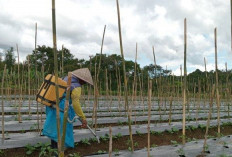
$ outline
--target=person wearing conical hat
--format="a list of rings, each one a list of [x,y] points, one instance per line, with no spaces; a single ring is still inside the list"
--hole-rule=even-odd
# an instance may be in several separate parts
[[[82,128],[86,128],[87,127],[87,123],[86,118],[83,112],[79,101],[81,94],[81,86],[87,83],[88,84],[93,85],[93,82],[91,74],[88,68],[81,68],[83,69],[78,69],[74,71],[72,71],[71,86],[71,98],[69,102],[68,118],[72,120],[76,113],[82,120]],[[51,140],[51,147],[54,149],[58,148],[57,147],[57,136],[56,115],[56,111],[55,109],[50,107],[46,107],[46,119],[43,130],[43,135],[48,136]],[[74,147],[73,125],[74,124],[67,122],[67,123],[65,145],[67,147]],[[64,111],[65,103],[65,97],[66,93],[65,92],[59,104],[61,110],[63,109]],[[61,135],[62,133],[63,115],[64,113],[60,111],[60,115]],[[68,77],[66,76],[63,80],[67,82],[68,81]]]

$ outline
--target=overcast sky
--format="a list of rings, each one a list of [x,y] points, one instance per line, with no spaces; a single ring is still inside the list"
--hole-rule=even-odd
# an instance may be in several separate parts
[[[187,69],[189,73],[198,68],[204,71],[204,57],[206,57],[208,70],[214,70],[214,28],[217,27],[218,37],[218,64],[219,69],[225,69],[225,62],[228,62],[228,67],[231,68],[232,53],[230,51],[230,0],[119,0],[121,15],[122,36],[125,56],[126,59],[134,60],[136,43],[138,43],[138,63],[143,66],[153,63],[152,47],[154,44],[157,63],[165,68],[172,69],[175,75],[180,75],[179,66],[184,63],[183,56],[184,44],[183,40],[184,24],[184,18],[187,17],[187,36],[188,40],[187,51]],[[104,25],[106,25],[106,30],[103,54],[120,54],[117,20],[116,0],[56,0],[57,39],[58,49],[61,49],[62,44],[70,50],[78,58],[88,59],[89,55],[93,55],[100,52],[101,41]],[[15,47],[18,42],[21,61],[25,59],[26,55],[31,53],[34,48],[35,23],[37,22],[38,26],[38,45],[43,45],[52,46],[52,19],[51,0],[0,0],[0,52],[3,52],[11,46]]]

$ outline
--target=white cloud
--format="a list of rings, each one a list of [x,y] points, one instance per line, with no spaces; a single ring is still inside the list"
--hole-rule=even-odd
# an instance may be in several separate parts
[[[125,57],[134,61],[135,51],[135,43],[138,42],[138,60],[142,66],[153,63],[152,48],[154,44],[156,55],[157,63],[165,67],[166,65],[173,70],[174,74],[179,74],[179,65],[183,63],[183,34],[184,18],[187,17],[187,35],[188,39],[187,52],[187,63],[189,72],[197,68],[204,70],[204,57],[206,57],[209,63],[209,70],[213,69],[214,61],[214,36],[213,31],[216,26],[218,30],[218,49],[219,65],[224,65],[224,62],[228,62],[228,67],[232,68],[230,61],[232,59],[230,51],[230,1],[210,0],[164,0],[160,1],[148,0],[134,0],[133,2],[124,0],[120,0],[122,34]],[[88,59],[88,55],[99,53],[104,25],[107,25],[103,52],[108,54],[115,53],[120,54],[119,47],[119,41],[117,23],[117,17],[116,2],[107,0],[56,0],[57,39],[58,49],[64,44],[76,57]],[[21,0],[19,1],[12,0],[0,1],[0,48],[5,49],[18,43],[22,60],[34,49],[34,31],[35,23],[38,22],[38,45],[45,45],[52,46],[51,5],[51,1],[45,0]]]

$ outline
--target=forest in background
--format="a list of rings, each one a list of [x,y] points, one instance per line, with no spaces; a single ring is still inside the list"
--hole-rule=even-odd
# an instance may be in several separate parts
[[[89,68],[94,80],[95,73],[95,69],[98,69],[100,58],[101,60],[101,66],[99,74],[99,78],[100,92],[104,93],[107,88],[114,92],[118,91],[118,87],[119,81],[123,89],[123,78],[122,59],[120,55],[114,54],[110,55],[102,54],[103,55],[97,54],[95,56],[91,56],[89,60],[75,58],[68,48],[63,47],[63,48],[57,51],[58,57],[59,73],[59,77],[63,77],[67,75],[67,72],[75,70],[81,68]],[[37,46],[37,49],[27,56],[24,62],[18,64],[17,56],[15,55],[13,47],[12,47],[5,51],[4,55],[4,59],[0,59],[0,79],[2,79],[4,67],[5,64],[7,68],[8,80],[12,88],[17,86],[18,81],[13,81],[12,77],[16,78],[20,78],[22,84],[24,83],[23,78],[26,80],[28,77],[28,71],[32,82],[32,86],[34,84],[34,88],[38,88],[33,81],[42,82],[45,75],[54,72],[54,63],[53,48],[44,45],[42,46]],[[167,87],[166,89],[162,89],[163,91],[168,90],[170,91],[169,87],[176,88],[181,87],[182,83],[182,77],[173,75],[171,70],[165,69],[159,65],[150,64],[143,67],[140,66],[140,64],[136,64],[136,87],[138,91],[142,91],[146,92],[148,85],[148,78],[153,79],[153,89],[156,90],[162,83],[162,88]],[[207,90],[206,83],[208,80],[210,84],[213,84],[215,80],[215,71],[207,71],[207,72],[196,69],[195,71],[187,75],[188,84],[188,88],[189,92],[197,91],[200,86],[202,91]],[[130,94],[133,87],[135,66],[135,62],[131,60],[125,60],[127,76],[128,80],[128,87]],[[219,84],[223,90],[224,87],[231,82],[232,78],[231,74],[231,70],[227,70],[218,70],[219,80]],[[181,89],[177,92],[181,94]],[[19,69],[19,77],[18,74],[18,67]]]

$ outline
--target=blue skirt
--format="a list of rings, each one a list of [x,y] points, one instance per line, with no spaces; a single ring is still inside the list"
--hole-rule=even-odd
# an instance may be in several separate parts
[[[46,106],[46,121],[45,121],[42,134],[57,142],[58,141],[57,132],[56,112],[56,110],[57,109]],[[65,142],[65,147],[74,147],[74,143],[73,128],[73,124],[67,121],[66,131]],[[64,111],[65,103],[65,93],[62,100],[61,98],[59,105],[61,110],[60,112],[60,134],[62,139],[63,123],[64,112],[61,111]],[[75,114],[74,110],[71,104],[72,104],[71,98],[69,102],[68,116],[71,121],[74,118]]]

